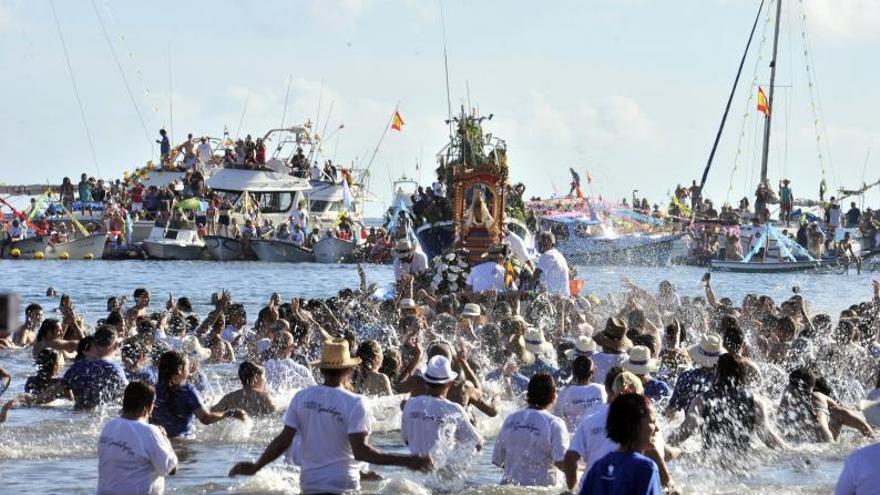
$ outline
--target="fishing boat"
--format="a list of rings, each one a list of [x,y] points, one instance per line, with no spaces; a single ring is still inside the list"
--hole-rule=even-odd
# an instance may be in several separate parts
[[[286,241],[274,240],[252,240],[250,246],[259,261],[268,262],[282,262],[293,263],[312,262],[316,261],[315,254],[313,251]]]
[[[316,262],[326,264],[343,263],[353,261],[360,246],[355,241],[342,239],[334,237],[325,237],[314,244],[314,257]]]
[[[107,233],[95,233],[80,238],[54,244],[50,243],[48,236],[40,236],[14,241],[3,249],[2,258],[17,257],[23,259],[68,259],[73,260],[100,259],[103,254],[107,237]],[[13,257],[13,252],[18,255]]]
[[[156,225],[152,230],[150,237],[141,243],[149,258],[161,260],[204,260],[204,242],[200,239],[196,230],[191,227],[182,227],[178,228]]]
[[[203,238],[205,250],[210,254],[212,259],[219,261],[229,261],[252,260],[257,258],[252,249],[252,245],[248,244],[247,247],[241,240],[227,236],[209,235]]]
[[[833,267],[839,266],[836,260],[774,261],[753,261],[747,262],[719,260],[710,260],[710,268],[714,271],[718,271],[742,273],[785,273],[827,270]]]

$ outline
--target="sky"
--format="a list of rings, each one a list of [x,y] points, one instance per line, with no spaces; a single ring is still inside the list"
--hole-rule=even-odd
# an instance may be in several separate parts
[[[389,201],[392,180],[404,174],[430,182],[436,154],[448,140],[443,24],[445,28],[452,108],[469,107],[494,116],[485,129],[507,141],[512,180],[526,184],[528,197],[567,193],[570,167],[594,178],[587,191],[616,199],[633,194],[663,205],[677,183],[688,183],[702,173],[760,0],[582,0],[539,2],[488,0],[364,0],[236,1],[0,0],[0,67],[4,100],[0,106],[0,183],[60,183],[60,177],[87,174],[115,178],[155,157],[159,127],[170,129],[175,143],[187,134],[221,136],[225,125],[234,134],[258,136],[275,127],[312,121],[327,129],[323,152],[340,163],[366,165],[396,105],[406,123],[401,132],[388,131],[370,168],[372,193]],[[876,55],[880,45],[880,2],[869,0],[787,0],[783,4],[769,173],[771,185],[789,176],[796,196],[816,197],[823,172],[830,191],[880,179],[880,101]],[[719,203],[752,193],[758,177],[762,125],[755,107],[756,85],[768,88],[772,25],[765,6],[705,189]],[[880,205],[879,187],[866,197],[873,206]],[[802,26],[806,28],[808,60],[804,55]]]

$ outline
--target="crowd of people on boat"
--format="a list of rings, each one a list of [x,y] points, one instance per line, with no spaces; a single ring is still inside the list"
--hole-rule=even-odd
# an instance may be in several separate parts
[[[300,489],[306,493],[339,493],[360,488],[361,479],[375,479],[376,473],[365,471],[389,464],[454,477],[489,440],[482,423],[500,415],[503,423],[492,445],[491,462],[499,468],[499,483],[529,486],[557,486],[581,493],[676,493],[672,466],[678,457],[716,456],[727,470],[745,469],[759,445],[782,450],[858,437],[873,438],[878,424],[867,420],[880,395],[880,282],[873,281],[872,296],[835,315],[813,312],[802,293],[781,301],[754,293],[734,302],[704,277],[701,296],[682,296],[666,281],[654,293],[623,278],[623,293],[603,298],[572,294],[566,260],[556,251],[551,234],[541,235],[540,256],[519,279],[507,276],[512,249],[496,249],[466,273],[466,286],[456,291],[433,289],[429,264],[403,241],[395,250],[396,297],[380,298],[359,267],[360,285],[327,299],[284,298],[274,293],[253,320],[228,291],[212,294],[210,313],[197,315],[189,298],[171,296],[158,305],[147,288],[135,289],[131,302],[111,296],[105,316],[90,326],[76,310],[74,294],[61,296],[57,309],[33,303],[26,306],[24,326],[0,335],[3,352],[30,352],[36,372],[25,380],[22,393],[4,402],[0,422],[20,409],[62,400],[83,411],[122,403],[121,415],[103,424],[98,446],[98,493],[157,493],[179,464],[172,439],[196,437],[201,425],[278,414],[281,430],[257,459],[230,465],[229,476],[252,475],[288,451],[299,468]],[[409,454],[385,453],[371,444],[371,396],[401,397],[400,441]],[[876,444],[856,453],[842,473],[837,493],[869,493],[878,481]],[[218,363],[237,363],[240,386],[222,392],[213,389],[207,376]],[[272,399],[284,390],[297,390],[285,408]],[[119,450],[126,444],[138,448],[122,457]]]

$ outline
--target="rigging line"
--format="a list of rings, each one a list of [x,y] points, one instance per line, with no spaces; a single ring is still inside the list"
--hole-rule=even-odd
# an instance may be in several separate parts
[[[799,4],[801,11],[801,34],[803,45],[803,51],[808,81],[808,85],[811,102],[811,108],[814,121],[814,128],[816,135],[819,162],[823,181],[825,178],[824,158],[822,148],[822,133],[827,136],[828,132],[825,124],[815,71],[811,54],[811,47],[807,33],[807,22],[806,13],[803,5],[803,1],[799,0]],[[831,153],[830,143],[825,139],[825,147],[827,151],[829,167],[831,171],[832,178],[836,184],[837,180],[833,164]]]
[[[121,64],[105,26],[94,0],[90,1],[103,34],[120,74],[132,104],[135,110],[150,148],[151,156],[154,156],[155,147],[144,120],[130,87]]]
[[[453,129],[451,107],[450,85],[449,80],[449,71],[447,51],[447,45],[445,23],[445,18],[442,4],[442,0],[438,0],[438,6],[440,11],[441,27],[443,46],[443,50],[444,68],[448,115],[448,121],[450,140],[453,136]]]
[[[249,99],[249,91],[248,89],[244,103],[242,112],[236,132],[236,139],[240,138],[240,133],[243,122],[243,121],[245,117],[247,106]]]
[[[758,23],[760,19],[764,4],[764,0],[761,0],[760,6],[755,18],[750,34],[737,71],[736,75],[722,118],[712,149],[705,168],[701,178],[700,188],[702,189],[705,184],[716,151],[729,113],[742,72]]]
[[[171,135],[170,140],[174,143],[173,134],[174,136],[173,125],[173,97],[172,74],[171,45],[169,41],[168,46],[168,71],[169,93],[169,127]]]
[[[734,159],[734,163],[730,175],[728,195],[729,196],[742,154],[742,147],[746,131],[746,127],[754,100],[755,90],[758,85],[758,80],[757,75],[759,66],[763,59],[762,55],[767,39],[767,32],[769,28],[771,17],[771,9],[767,9],[767,12],[762,30],[762,36],[753,68],[753,76],[750,90],[747,99],[739,136],[737,143],[737,150]]]
[[[288,106],[290,89],[292,80],[292,76],[293,75],[289,74],[287,80],[287,87],[285,97],[283,110],[280,127],[284,128],[285,119]]]
[[[77,102],[82,121],[94,164],[99,177],[101,174],[100,168],[92,138],[87,122],[87,120],[82,101],[75,78],[65,40],[63,36],[55,5],[53,0],[49,0],[58,34],[71,81],[75,98]]]

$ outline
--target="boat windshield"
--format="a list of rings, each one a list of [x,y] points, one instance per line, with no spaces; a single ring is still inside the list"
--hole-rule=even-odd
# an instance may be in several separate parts
[[[264,192],[260,193],[251,193],[253,198],[260,206],[260,211],[265,214],[274,213],[284,213],[290,210],[294,201],[294,193],[288,192]]]

